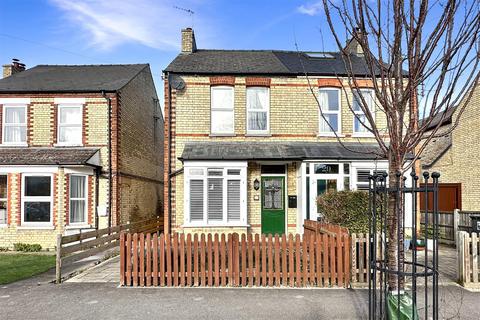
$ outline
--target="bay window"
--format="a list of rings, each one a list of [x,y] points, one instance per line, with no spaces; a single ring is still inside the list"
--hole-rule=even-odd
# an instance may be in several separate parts
[[[369,135],[371,134],[367,127],[369,124],[368,120],[365,114],[364,109],[362,109],[363,103],[361,98],[362,96],[365,101],[373,117],[374,115],[374,99],[373,90],[369,89],[360,89],[353,92],[353,101],[352,106],[354,113],[354,124],[353,122],[354,130],[354,134],[359,135]]]
[[[334,88],[321,88],[319,91],[319,95],[318,99],[320,108],[319,113],[319,134],[327,134],[340,133],[340,89]]]
[[[27,134],[27,109],[26,105],[3,105],[3,135],[2,133],[3,140],[3,144],[16,145],[23,145],[27,142],[26,138]]]
[[[256,134],[263,134],[268,133],[269,129],[269,88],[263,87],[247,87],[246,91],[247,93],[247,133]]]
[[[211,134],[234,134],[234,88],[230,86],[212,86],[211,89]]]
[[[70,104],[66,104],[64,105],[58,105],[58,143],[66,145],[82,145],[82,105]]]
[[[52,176],[49,174],[24,174],[22,181],[22,195],[21,199],[22,215],[22,223],[26,225],[52,225],[52,219],[53,198],[52,191]]]
[[[232,163],[225,166],[221,163],[213,164],[206,163],[205,165],[191,164],[185,164],[185,224],[194,226],[199,225],[203,226],[234,225],[238,226],[246,224],[246,163]]]
[[[70,224],[85,224],[87,221],[86,217],[87,209],[87,176],[83,175],[70,175],[70,201],[69,205],[70,211]]]

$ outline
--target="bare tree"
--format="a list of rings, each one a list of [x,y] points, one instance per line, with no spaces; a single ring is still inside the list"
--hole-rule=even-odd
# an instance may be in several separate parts
[[[400,175],[412,167],[432,138],[438,135],[442,121],[433,122],[434,118],[442,120],[451,108],[457,107],[450,131],[456,127],[465,107],[471,99],[474,86],[479,82],[480,4],[478,0],[437,1],[419,0],[381,0],[377,1],[361,0],[323,0],[325,13],[331,33],[341,53],[347,74],[343,83],[343,91],[353,91],[357,98],[355,108],[360,108],[364,116],[359,116],[354,112],[352,103],[348,102],[349,107],[355,116],[375,138],[378,143],[381,155],[389,161],[389,186],[393,188],[401,186],[404,182]],[[402,241],[404,236],[399,228],[403,223],[404,215],[402,203],[404,195],[389,196],[388,232],[388,268],[392,270],[402,270],[404,257]],[[363,76],[358,76],[359,72],[354,69],[352,45],[358,46],[359,55],[365,60],[366,69]],[[391,291],[403,289],[404,283],[393,274],[389,274],[388,284]],[[369,98],[360,90],[368,80],[373,90],[375,108],[371,108]],[[375,114],[379,112],[385,114],[388,130],[380,129],[375,122]],[[347,46],[343,44],[341,35],[346,31],[351,39]],[[437,123],[432,130],[433,123]]]

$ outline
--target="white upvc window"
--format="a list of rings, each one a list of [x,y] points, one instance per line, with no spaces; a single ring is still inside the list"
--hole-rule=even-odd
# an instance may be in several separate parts
[[[269,109],[270,105],[269,88],[265,87],[247,87],[246,91],[247,105],[247,133],[252,134],[267,134],[269,131]]]
[[[8,179],[7,180],[7,175],[0,175],[0,226],[2,225],[6,225],[7,223],[8,208],[7,203],[7,197],[8,187],[7,183]]]
[[[70,179],[69,192],[70,190],[69,199],[69,222],[71,225],[78,224],[83,224],[87,223],[87,194],[88,196],[87,186],[88,176],[86,175],[71,174]]]
[[[336,88],[319,88],[319,94],[318,99],[320,108],[319,113],[319,135],[333,135],[334,133],[341,134],[341,110],[340,89]]]
[[[246,193],[246,163],[234,163],[225,165],[225,163],[211,163],[197,164],[185,164],[185,226],[246,226],[247,222]]]
[[[26,145],[27,141],[27,105],[20,105],[12,104],[10,105],[3,105],[3,122],[2,143],[6,145]]]
[[[362,100],[357,91],[353,91],[353,99],[352,106],[354,113],[353,131],[354,135],[359,136],[365,135],[368,136],[373,134],[364,126],[366,125],[368,126],[369,124],[368,120],[362,108],[361,109],[362,104]],[[358,90],[364,99],[373,117],[375,117],[374,104],[374,95],[373,90],[369,89],[360,89]]]
[[[230,86],[211,86],[211,134],[234,134],[234,87]]]
[[[57,136],[59,145],[82,145],[82,104],[63,104],[58,106],[58,131]]]
[[[22,225],[29,226],[48,226],[52,225],[53,195],[53,179],[51,174],[38,173],[26,173],[22,175],[22,188],[21,207]]]

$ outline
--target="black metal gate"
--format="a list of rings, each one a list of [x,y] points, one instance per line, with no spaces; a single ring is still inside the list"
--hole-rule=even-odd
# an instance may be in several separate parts
[[[427,171],[423,173],[423,185],[419,187],[419,178],[413,170],[411,176],[411,186],[406,186],[406,177],[399,173],[392,177],[388,177],[386,173],[381,173],[370,176],[370,230],[369,245],[370,249],[369,292],[369,319],[438,319],[438,180],[440,175],[434,172],[430,175]],[[422,194],[423,205],[429,212],[433,212],[433,220],[427,217],[424,224],[420,226],[417,222],[419,194]],[[406,209],[411,205],[411,229],[405,226]],[[412,204],[406,204],[406,197],[408,201]]]

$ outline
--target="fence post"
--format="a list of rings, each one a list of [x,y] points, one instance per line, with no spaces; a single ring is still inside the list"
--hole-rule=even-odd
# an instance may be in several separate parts
[[[61,252],[62,238],[62,234],[57,234],[56,256],[56,283],[59,284],[61,283],[61,256],[62,256]]]
[[[453,214],[453,226],[454,240],[457,245],[458,239],[458,234],[459,216],[459,209],[454,209]]]
[[[465,232],[459,231],[456,237],[457,237],[457,249],[458,275],[458,279],[462,285],[465,283],[465,272],[464,268],[465,266],[464,262],[465,258],[465,251],[464,247],[465,243]]]

